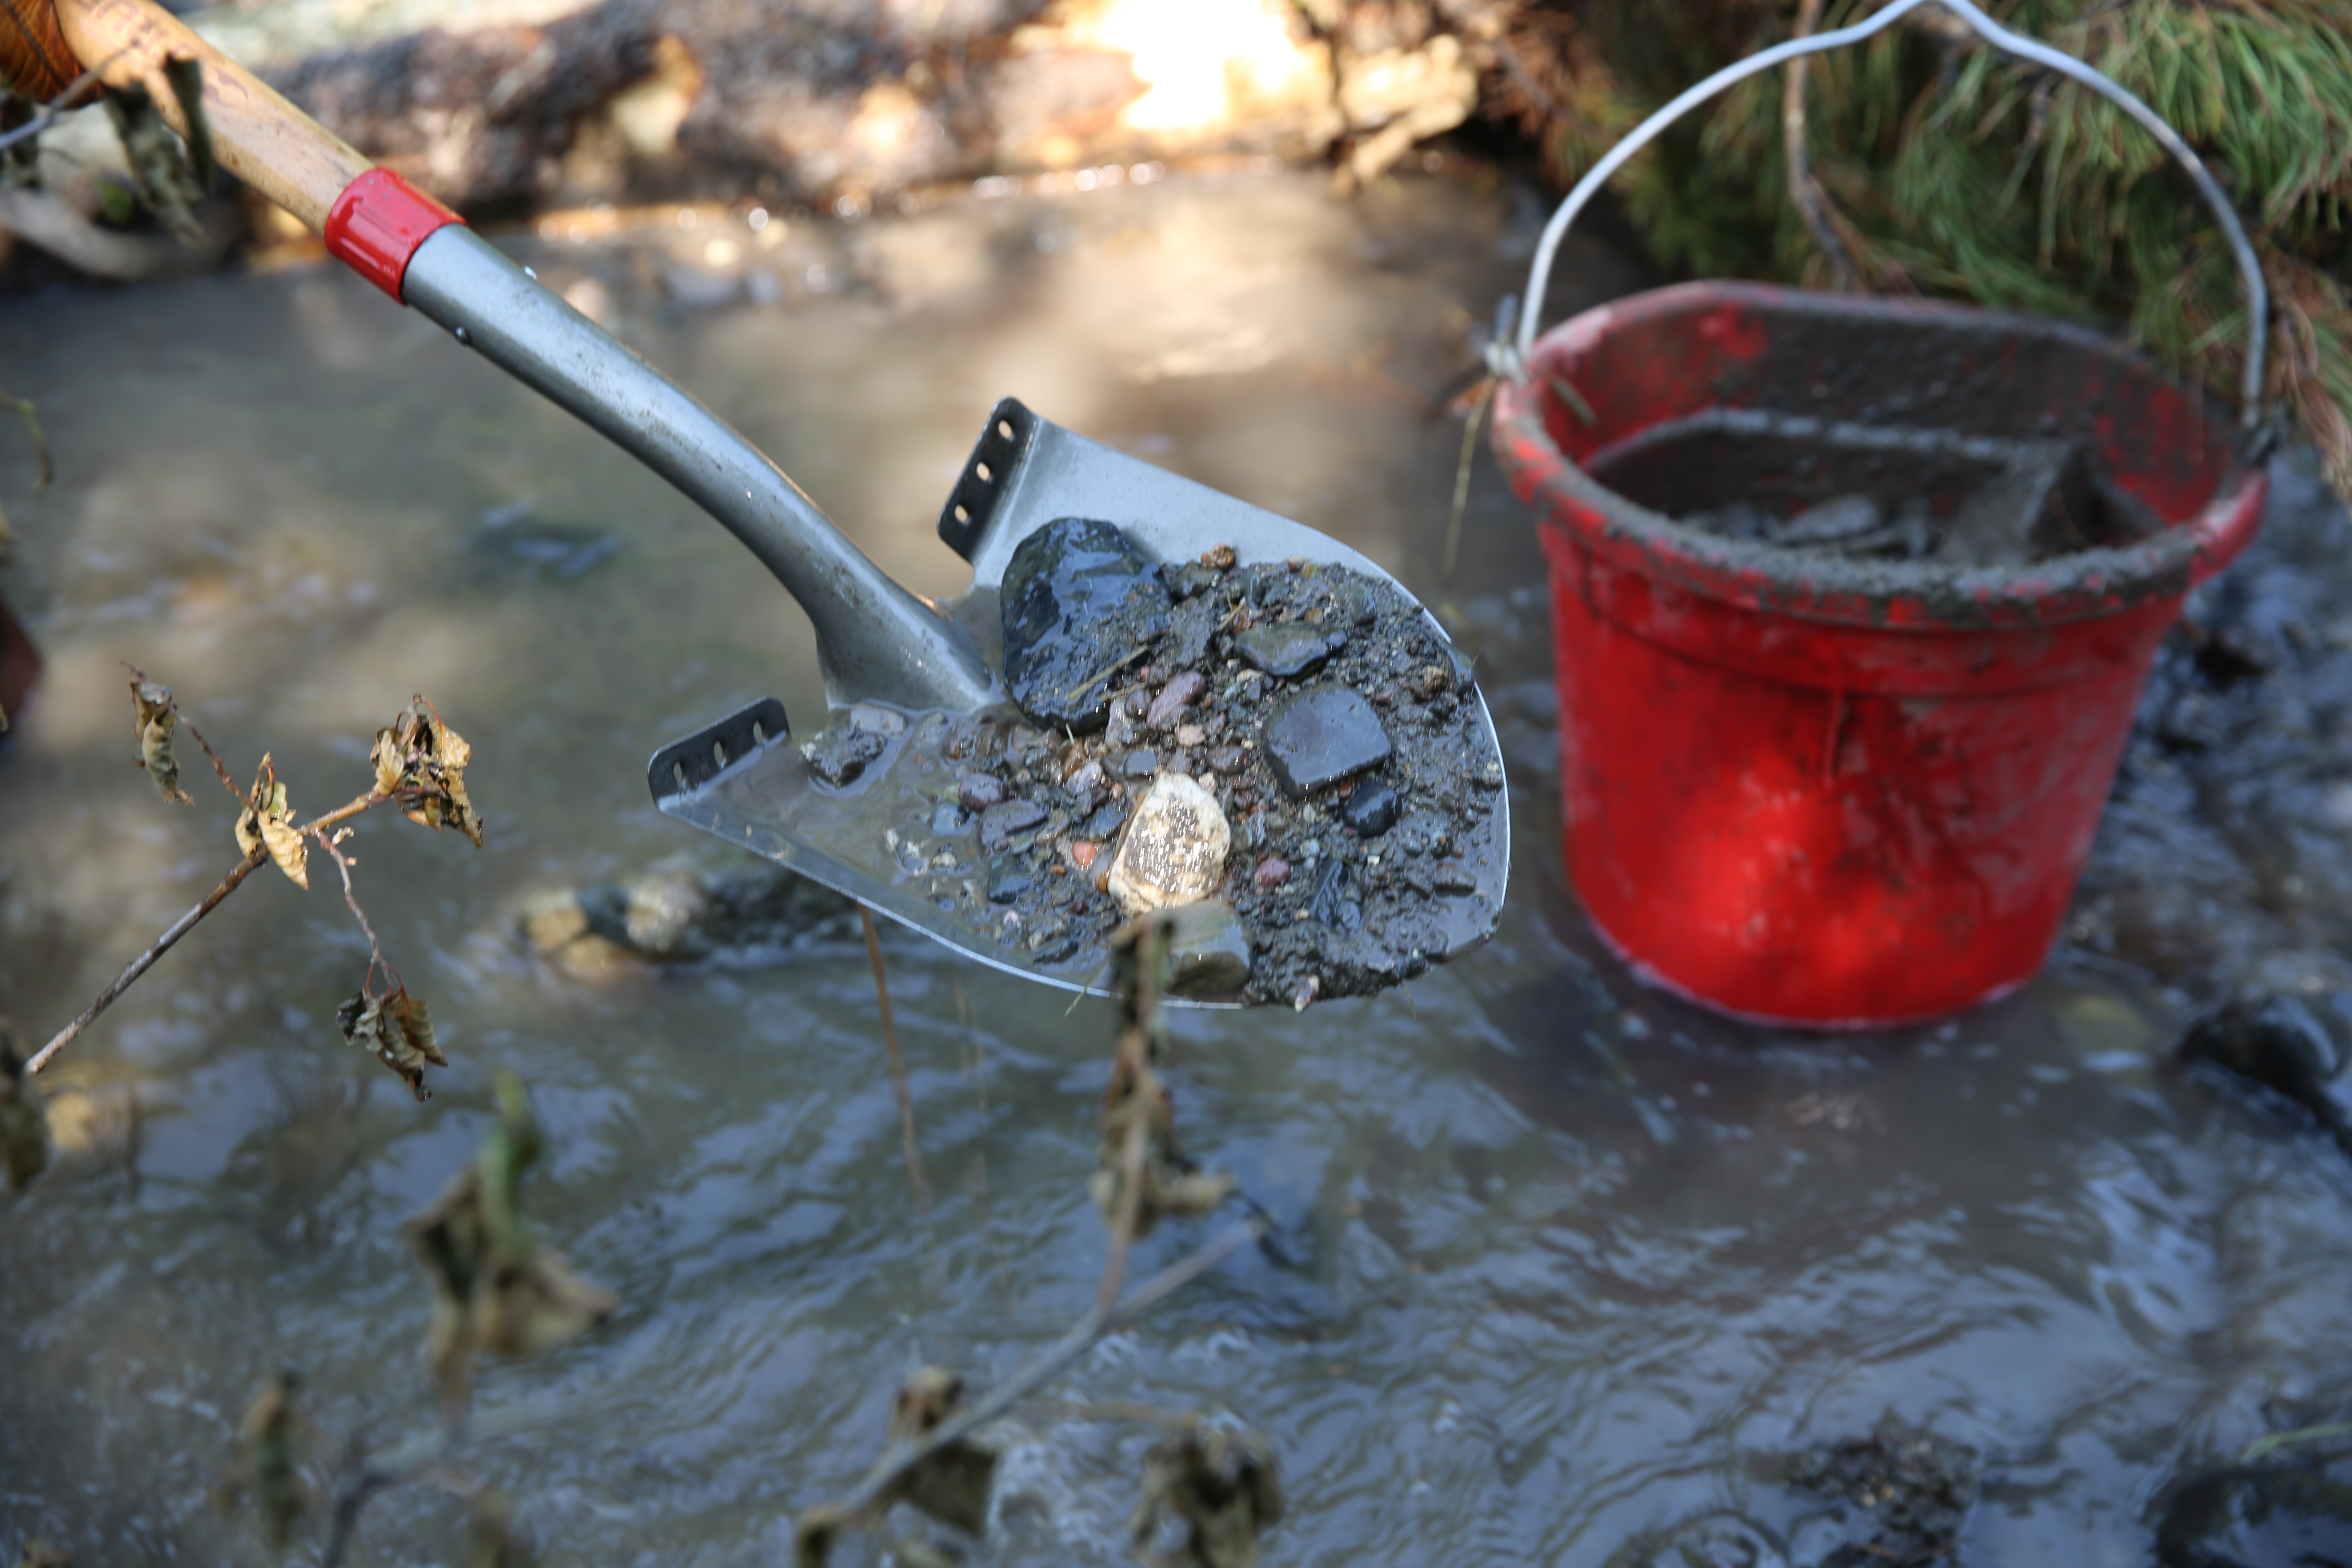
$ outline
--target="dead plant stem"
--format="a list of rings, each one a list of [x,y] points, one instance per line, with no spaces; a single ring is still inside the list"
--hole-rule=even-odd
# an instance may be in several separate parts
[[[1479,429],[1496,386],[1491,376],[1481,384],[1465,426],[1446,532],[1442,566],[1442,580],[1450,584],[1454,574]]]
[[[903,1152],[914,1198],[919,1209],[929,1211],[932,1200],[922,1170],[910,1092],[900,1053],[876,921],[869,906],[859,904],[865,943],[875,984],[887,1058],[901,1122]]]
[[[841,1518],[858,1520],[892,1495],[901,1481],[927,1458],[996,1418],[1065,1371],[1105,1335],[1140,1317],[1187,1284],[1264,1234],[1264,1223],[1253,1220],[1228,1230],[1144,1283],[1125,1300],[1107,1308],[1098,1299],[1081,1320],[1045,1352],[976,1402],[955,1412],[916,1442],[885,1454],[854,1492],[835,1506]]]
[[[268,863],[267,855],[257,851],[231,869],[205,899],[165,931],[150,948],[131,962],[106,989],[78,1016],[50,1039],[26,1064],[26,1072],[40,1073],[55,1055],[81,1033],[163,955],[240,885],[257,867]]]

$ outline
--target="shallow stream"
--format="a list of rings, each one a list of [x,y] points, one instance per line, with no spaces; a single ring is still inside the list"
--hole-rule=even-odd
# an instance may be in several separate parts
[[[583,1345],[484,1374],[477,1408],[550,1416],[473,1450],[469,1472],[512,1491],[551,1563],[731,1564],[788,1560],[793,1512],[845,1489],[881,1446],[889,1390],[919,1363],[999,1378],[1082,1312],[1104,1253],[1087,1190],[1113,1015],[900,935],[885,940],[932,1209],[914,1204],[864,954],[854,945],[586,981],[543,965],[512,934],[529,899],[703,851],[647,801],[643,762],[661,743],[767,693],[813,722],[821,706],[806,623],[724,532],[615,453],[354,279],[302,271],[11,300],[0,313],[0,385],[40,399],[61,476],[37,500],[16,431],[0,431],[0,482],[18,538],[0,580],[47,651],[48,683],[0,765],[0,1007],[37,1044],[234,861],[228,800],[189,747],[191,807],[164,807],[137,766],[121,660],[164,682],[238,770],[268,750],[305,813],[359,793],[373,731],[420,690],[473,742],[484,848],[375,814],[352,841],[364,906],[454,1059],[425,1106],[335,1034],[366,948],[326,875],[305,895],[267,871],[177,950],[50,1073],[58,1163],[0,1215],[0,1551],[43,1535],[87,1564],[270,1560],[212,1500],[244,1402],[279,1366],[304,1372],[317,1456],[429,1428],[425,1287],[396,1234],[474,1148],[497,1068],[526,1077],[552,1147],[526,1199],[548,1237],[624,1306]],[[2179,1465],[2352,1408],[2352,1170],[2315,1128],[2168,1065],[2179,1006],[2111,961],[2069,957],[2012,998],[1941,1027],[1830,1037],[1735,1028],[1640,989],[1585,933],[1561,877],[1545,596],[1530,527],[1481,458],[1454,584],[1440,571],[1460,427],[1433,409],[1533,237],[1526,197],[1459,170],[1339,205],[1313,175],[1236,174],[1066,196],[967,202],[845,227],[701,211],[655,234],[559,222],[508,243],[772,454],[895,575],[934,595],[962,585],[932,521],[997,396],[1345,539],[1455,618],[1505,739],[1517,831],[1511,904],[1491,945],[1376,1000],[1180,1017],[1168,1075],[1184,1142],[1280,1219],[1287,1259],[1247,1252],[1109,1342],[1013,1425],[987,1563],[1119,1563],[1150,1430],[1089,1405],[1224,1411],[1271,1439],[1293,1510],[1266,1544],[1272,1564],[1820,1563],[1843,1528],[1769,1478],[1768,1458],[1899,1416],[1981,1452],[1987,1488],[1961,1541],[1967,1563],[2079,1568],[2147,1561],[2152,1499]],[[355,1563],[446,1563],[461,1550],[457,1505],[414,1487],[371,1505]],[[1636,268],[1588,241],[1555,292],[1570,310],[1641,284]],[[1687,1521],[1730,1512],[1705,1559],[1647,1545]],[[1153,1269],[1208,1234],[1185,1222],[1140,1246]]]

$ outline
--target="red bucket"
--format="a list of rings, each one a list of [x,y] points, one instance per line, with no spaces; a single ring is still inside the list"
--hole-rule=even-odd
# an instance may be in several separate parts
[[[2153,657],[2190,585],[2233,559],[2259,526],[2266,476],[2239,461],[2233,429],[2148,365],[2079,328],[1948,305],[1850,299],[1756,286],[1697,284],[1647,293],[1590,311],[1555,329],[1498,394],[1495,447],[1517,493],[1537,507],[1552,581],[1567,870],[1598,931],[1648,976],[1719,1009],[1755,1018],[1823,1026],[1882,1024],[1948,1014],[2013,988],[2042,965],[2088,851]],[[1853,560],[1737,542],[1682,525],[1595,481],[1665,431],[1741,430],[1759,412],[1878,451],[1896,483],[1932,493],[1935,475],[1894,430],[1931,426],[1978,445],[2074,443],[2163,527],[2139,542],[2005,570]],[[1718,473],[1684,462],[1650,463],[1643,484],[1704,495]]]
[[[1647,293],[1587,312],[1534,342],[1549,263],[1573,218],[1606,179],[1681,113],[1746,78],[1882,31],[1930,0],[1894,0],[1854,26],[1783,43],[1718,71],[1652,115],[1587,172],[1545,229],[1515,345],[1498,349],[1495,449],[1519,496],[1537,506],[1551,575],[1563,764],[1564,855],[1570,877],[1601,934],[1649,977],[1720,1010],[1762,1020],[1823,1026],[1885,1025],[1955,1012],[2021,984],[2044,963],[2085,859],[2155,652],[2189,587],[2234,559],[2258,528],[2268,485],[2225,420],[2145,363],[2080,328],[1948,305],[1706,283]],[[1934,1],[1996,48],[2099,91],[2149,132],[2185,171],[2222,226],[2250,297],[2242,431],[2258,430],[2267,305],[2260,268],[2233,208],[2194,152],[2142,101],[2083,63],[2000,26],[1969,0]],[[1895,563],[1741,542],[1807,506],[1858,492],[1874,504],[1901,496],[1911,558]],[[1915,547],[1940,518],[1960,550],[1988,520],[2020,547],[2030,518],[2066,528],[2001,567],[1995,550],[1937,564]],[[1703,531],[1669,519],[1735,503],[1748,522]]]

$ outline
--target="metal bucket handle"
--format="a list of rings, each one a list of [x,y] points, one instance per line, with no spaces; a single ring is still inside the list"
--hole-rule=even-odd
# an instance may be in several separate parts
[[[1801,56],[1837,48],[1868,38],[1925,5],[1938,5],[1996,48],[2079,81],[2116,103],[2147,131],[2185,170],[2220,221],[2243,279],[2250,301],[2248,348],[2242,388],[2242,425],[2250,431],[2260,425],[2268,310],[2267,290],[2254,250],[2233,207],[2196,153],[2147,103],[2087,64],[2000,26],[1969,0],[1896,0],[1868,18],[1850,26],[1781,43],[1727,67],[1675,97],[1625,136],[1580,180],[1548,223],[1536,252],[1515,342],[1498,369],[1523,382],[1534,350],[1549,273],[1559,245],[1577,216],[1603,183],[1683,113],[1742,80]]]

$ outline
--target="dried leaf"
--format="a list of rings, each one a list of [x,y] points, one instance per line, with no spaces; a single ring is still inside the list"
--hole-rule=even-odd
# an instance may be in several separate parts
[[[192,798],[178,787],[179,767],[172,750],[170,736],[178,718],[169,688],[135,678],[129,682],[135,704],[135,727],[140,744],[141,761],[164,800],[193,805]]]
[[[598,1327],[618,1309],[613,1294],[577,1277],[552,1248],[541,1246],[519,1258],[499,1258],[488,1278],[488,1290],[477,1304],[478,1337],[483,1348],[501,1355],[528,1356],[556,1348]]]
[[[292,811],[285,784],[277,779],[270,757],[264,755],[246,809],[236,821],[235,833],[239,848],[249,859],[258,851],[264,851],[295,884],[308,890],[306,839],[292,824]]]
[[[425,1067],[449,1065],[436,1043],[426,1003],[399,987],[380,997],[362,991],[345,1000],[337,1010],[337,1021],[346,1043],[370,1050],[386,1066],[406,1082],[420,1103],[431,1097],[424,1083]]]
[[[50,1139],[42,1096],[16,1053],[14,1036],[5,1021],[0,1021],[0,1165],[5,1165],[10,1191],[22,1190],[47,1167],[50,1151]]]
[[[967,1438],[945,1446],[913,1468],[897,1488],[896,1496],[952,1528],[977,1535],[984,1529],[997,1455]],[[895,1396],[888,1435],[893,1447],[913,1443],[951,1415],[961,1405],[962,1379],[940,1369],[926,1366],[910,1376]]]
[[[1161,1527],[1163,1514],[1172,1515],[1189,1527],[1181,1556],[1176,1560],[1189,1568],[1256,1568],[1258,1536],[1282,1518],[1283,1506],[1275,1458],[1269,1447],[1255,1435],[1194,1420],[1153,1447],[1147,1458],[1144,1493],[1129,1523],[1138,1545],[1147,1544]]]
[[[132,82],[119,87],[110,86],[104,89],[105,109],[116,130],[143,205],[183,244],[198,245],[205,241],[205,230],[194,209],[205,195],[182,143],[163,119],[145,86]]]
[[[538,1562],[537,1553],[529,1542],[516,1535],[514,1522],[515,1507],[512,1499],[503,1491],[487,1489],[474,1493],[468,1510],[467,1568],[530,1568]]]
[[[39,1538],[26,1540],[15,1568],[72,1568],[72,1559],[65,1551],[51,1546]]]
[[[469,803],[463,773],[472,755],[469,744],[444,723],[421,695],[387,727],[379,731],[371,754],[378,795],[404,796],[404,812],[411,820],[437,830],[453,825],[478,847],[482,841],[482,820]]]
[[[452,1403],[462,1401],[470,1386],[473,1364],[481,1352],[526,1356],[563,1344],[601,1324],[618,1306],[613,1295],[579,1279],[554,1251],[537,1243],[519,1215],[515,1187],[540,1151],[540,1136],[519,1079],[501,1073],[499,1083],[501,1120],[486,1133],[480,1152],[432,1205],[404,1227],[412,1251],[425,1268],[436,1296],[428,1345],[436,1376]]]
[[[258,1393],[240,1420],[237,1466],[223,1489],[222,1501],[232,1508],[249,1500],[260,1510],[265,1535],[274,1548],[285,1547],[311,1501],[309,1487],[300,1475],[299,1446],[300,1420],[295,1399],[300,1382],[299,1373],[289,1370],[276,1374]]]

